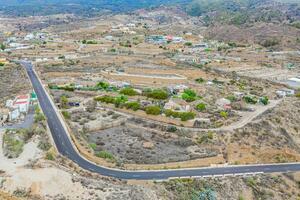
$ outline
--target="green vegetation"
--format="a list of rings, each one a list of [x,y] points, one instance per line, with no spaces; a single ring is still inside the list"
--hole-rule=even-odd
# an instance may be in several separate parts
[[[300,92],[297,92],[295,96],[298,98],[300,98]]]
[[[200,77],[201,78],[196,79],[195,81],[198,83],[204,83],[206,81],[204,79]]]
[[[34,120],[36,123],[39,122],[45,121],[46,119],[45,115],[43,114],[38,106],[36,106],[35,109],[35,113]]]
[[[166,90],[160,89],[155,89],[153,90],[149,89],[144,91],[143,90],[143,95],[148,97],[149,98],[157,99],[160,100],[164,100],[168,98],[169,96],[168,92]]]
[[[51,161],[55,160],[55,156],[53,152],[48,151],[46,154],[46,158],[47,160],[51,160]]]
[[[178,112],[171,110],[167,109],[169,110],[165,110],[164,112],[167,117],[180,118],[182,122],[183,121],[187,121],[195,118],[195,113],[191,112]]]
[[[300,29],[300,21],[295,21],[297,22],[293,22],[291,25],[296,28]]]
[[[141,107],[140,103],[135,101],[136,102],[127,102],[125,105],[126,108],[129,109],[136,111],[140,109]]]
[[[122,105],[128,101],[128,100],[127,96],[122,95],[117,97],[116,97],[114,101],[115,108],[116,106],[117,108],[122,106]]]
[[[6,48],[6,47],[2,42],[0,45],[0,48],[3,52]]]
[[[192,102],[196,100],[197,99],[197,95],[196,92],[190,89],[185,89],[183,94],[182,95],[182,99],[186,101],[187,102]]]
[[[262,105],[266,105],[270,102],[269,101],[268,97],[261,97],[260,99],[260,103],[264,104]]]
[[[190,47],[193,45],[192,42],[187,42],[183,45]]]
[[[109,152],[105,151],[99,151],[101,152],[97,152],[95,155],[98,157],[106,159],[111,161],[115,161],[115,159],[113,155]]]
[[[134,96],[138,95],[137,91],[136,91],[132,88],[130,87],[125,88],[121,89],[120,94],[123,94],[129,96]]]
[[[17,157],[23,152],[24,142],[22,139],[22,137],[18,137],[14,134],[11,134],[10,131],[7,131],[4,135],[3,137],[4,149],[9,158],[13,157]],[[21,134],[19,133],[21,132],[17,132],[17,135]]]
[[[147,106],[145,109],[146,114],[153,115],[160,115],[162,111],[160,107],[158,106]]]
[[[65,119],[70,119],[71,117],[70,113],[67,111],[62,111],[62,115],[63,115]]]
[[[95,97],[94,100],[97,101],[109,104],[114,104],[115,102],[115,97],[110,96],[106,95],[105,96]]]
[[[94,143],[90,143],[92,144],[89,144],[90,148],[91,148],[95,151],[97,147],[98,146]]]
[[[68,98],[64,95],[60,97],[60,106],[63,110],[64,109],[68,108]]]
[[[233,102],[237,101],[237,99],[234,95],[231,95],[225,98],[231,101],[229,102]]]
[[[200,112],[204,112],[202,111],[206,110],[206,104],[204,103],[200,103],[196,105],[195,109]]]
[[[1,62],[0,63],[0,67],[3,67],[5,64]]]
[[[279,44],[279,40],[275,38],[269,38],[271,39],[267,39],[265,40],[260,42],[260,46],[261,45],[264,47],[269,48],[267,47],[272,47]]]
[[[85,44],[98,44],[98,42],[93,40],[83,40],[82,43]]]
[[[246,103],[251,104],[256,104],[257,103],[257,99],[255,97],[249,96],[244,96],[243,99]]]
[[[226,119],[228,118],[228,113],[225,111],[221,111],[220,114],[220,116]]]
[[[200,144],[206,144],[212,141],[214,137],[214,133],[210,131],[208,133],[204,133],[204,134],[197,138],[197,143]]]

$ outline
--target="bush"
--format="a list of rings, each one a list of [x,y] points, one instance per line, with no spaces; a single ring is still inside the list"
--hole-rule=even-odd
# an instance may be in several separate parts
[[[65,119],[70,119],[71,117],[69,112],[67,111],[62,111],[62,115],[63,115]]]
[[[190,47],[193,45],[192,42],[187,42],[183,45]]]
[[[220,116],[226,119],[228,117],[228,113],[225,111],[221,111],[220,114]]]
[[[273,38],[274,39],[268,39],[264,41],[260,42],[260,46],[261,44],[262,46],[267,48],[270,47],[274,46],[279,44],[279,41],[277,39]]]
[[[114,156],[110,153],[106,151],[99,151],[101,152],[97,152],[95,155],[98,157],[110,160],[115,160]]]
[[[196,100],[196,96],[197,96],[196,92],[190,89],[185,89],[183,94],[182,95],[182,99],[186,101],[187,102],[192,102]]]
[[[160,115],[161,113],[161,108],[158,106],[147,106],[145,110],[146,114],[153,115]]]
[[[128,110],[129,109],[136,111],[139,110],[141,106],[139,102],[129,102],[125,104],[125,106]]]
[[[168,126],[166,131],[168,132],[172,132],[172,133],[177,131],[177,128],[174,126]]]
[[[120,92],[120,94],[122,94],[130,96],[134,96],[138,94],[133,88],[129,87],[125,88],[123,88]]]
[[[169,96],[167,92],[167,91],[160,89],[156,89],[152,90],[146,91],[143,93],[149,98],[157,99],[160,100],[164,100],[168,98]]]
[[[200,112],[204,111],[206,108],[206,104],[202,103],[199,103],[198,106],[197,104],[195,109]]]
[[[91,148],[95,151],[97,147],[98,146],[94,143],[90,143],[92,144],[89,144],[90,148]]]
[[[191,112],[178,112],[174,111],[167,109],[169,110],[165,110],[164,112],[167,117],[180,118],[182,122],[183,121],[187,121],[195,118],[195,113]]]
[[[234,95],[231,95],[225,98],[231,101],[229,102],[233,102],[237,101],[237,99]]]
[[[264,105],[266,105],[270,102],[269,101],[268,97],[264,97],[260,98],[260,102]]]
[[[186,121],[191,120],[195,118],[195,113],[191,112],[182,112],[181,114],[180,112],[180,117],[181,121]]]
[[[110,86],[109,83],[103,82],[102,81],[100,82],[96,85],[97,88],[107,90],[109,87]]]
[[[196,79],[195,81],[198,83],[203,83],[205,80],[204,79],[200,77],[201,78]]]
[[[55,160],[55,157],[53,153],[48,151],[46,154],[46,159],[49,160]]]
[[[115,97],[110,97],[112,96],[104,95],[106,96],[96,97],[93,99],[96,101],[98,101],[109,104],[114,104],[115,102]]]
[[[0,63],[0,67],[3,67],[5,64],[1,62]]]
[[[296,92],[296,97],[299,98],[300,98],[300,92],[298,92],[297,94]]]
[[[249,104],[256,104],[257,102],[257,100],[253,97],[249,96],[245,96],[244,98],[243,96],[244,101]]]
[[[127,96],[122,95],[120,96],[116,98],[115,97],[114,103],[116,108],[117,107],[118,108],[119,107],[123,104],[127,102],[128,100]]]

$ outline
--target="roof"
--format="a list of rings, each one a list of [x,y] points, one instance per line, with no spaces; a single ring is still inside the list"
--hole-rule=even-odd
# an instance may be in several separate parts
[[[19,102],[15,102],[14,105],[17,105],[28,104],[28,101],[17,101]]]
[[[27,100],[29,97],[29,95],[20,95],[19,97],[18,95],[16,99],[19,100],[25,100],[23,99]]]

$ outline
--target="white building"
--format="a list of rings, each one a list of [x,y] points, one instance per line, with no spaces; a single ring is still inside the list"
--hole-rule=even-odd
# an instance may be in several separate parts
[[[295,95],[295,91],[291,89],[284,89],[286,88],[279,90],[276,91],[276,95],[281,98],[288,96],[292,96]]]

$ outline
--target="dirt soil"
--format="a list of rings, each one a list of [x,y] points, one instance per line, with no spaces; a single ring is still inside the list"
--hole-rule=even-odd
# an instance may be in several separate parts
[[[158,164],[162,163],[183,161],[196,159],[206,157],[211,157],[218,154],[217,150],[213,149],[201,148],[203,147],[197,145],[193,140],[172,134],[167,134],[162,135],[141,129],[122,126],[112,128],[96,133],[91,133],[88,138],[89,142],[97,144],[97,151],[105,150],[115,155],[118,161],[127,164]]]

